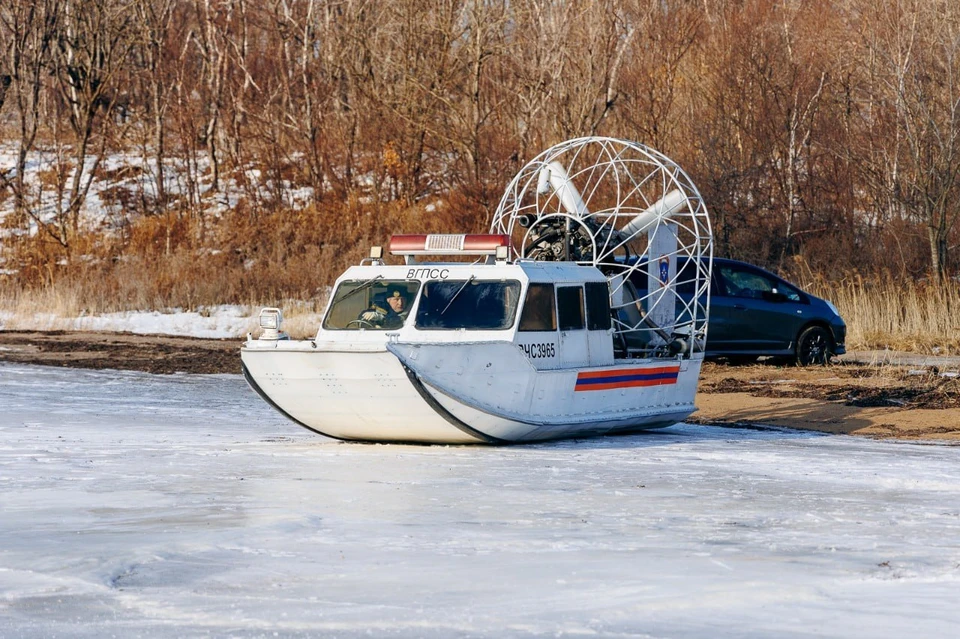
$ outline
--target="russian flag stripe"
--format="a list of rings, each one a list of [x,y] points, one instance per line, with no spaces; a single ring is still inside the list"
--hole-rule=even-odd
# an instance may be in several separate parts
[[[675,372],[671,373],[663,373],[647,375],[622,375],[600,378],[582,379],[578,379],[578,384],[583,385],[591,385],[609,383],[629,382],[636,381],[651,381],[668,379],[673,380],[677,379],[678,373]]]
[[[597,371],[583,371],[578,374],[578,379],[606,378],[611,376],[630,375],[645,375],[665,373],[670,373],[677,374],[679,371],[679,366],[639,368]]]
[[[585,371],[578,374],[575,391],[597,390],[606,390],[624,388],[676,384],[679,372],[679,365],[670,367],[640,368],[612,370],[606,371]]]

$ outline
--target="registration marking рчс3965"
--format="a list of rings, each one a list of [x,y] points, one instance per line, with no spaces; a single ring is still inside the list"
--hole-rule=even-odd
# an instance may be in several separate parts
[[[522,350],[527,357],[536,359],[543,358],[552,358],[556,356],[556,347],[555,343],[532,343],[530,344],[519,344],[520,349]]]

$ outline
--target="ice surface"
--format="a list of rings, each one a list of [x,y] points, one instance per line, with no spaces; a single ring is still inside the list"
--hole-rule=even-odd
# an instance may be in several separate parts
[[[343,444],[308,433],[272,411],[235,376],[156,375],[0,364],[0,637],[314,637],[587,636],[610,637],[953,637],[960,625],[960,447],[909,444],[793,431],[756,431],[684,426],[633,436],[504,448]]]

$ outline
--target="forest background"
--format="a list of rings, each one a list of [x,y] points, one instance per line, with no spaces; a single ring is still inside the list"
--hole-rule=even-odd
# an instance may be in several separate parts
[[[568,138],[599,134],[639,141],[672,157],[696,182],[712,214],[716,253],[766,266],[839,303],[855,345],[956,349],[959,344],[960,209],[960,5],[954,0],[266,0],[0,0],[0,299],[7,308],[48,308],[65,314],[296,300],[317,306],[340,271],[397,232],[483,232],[512,176],[541,150]]]

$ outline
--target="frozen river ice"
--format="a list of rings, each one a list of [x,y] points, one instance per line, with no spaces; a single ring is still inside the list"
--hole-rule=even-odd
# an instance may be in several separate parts
[[[744,637],[954,637],[960,629],[960,446],[910,444],[788,431],[737,430],[683,425],[633,436],[503,448],[343,444],[310,434],[273,412],[236,376],[156,375],[0,364],[0,637],[449,637],[453,636]]]

